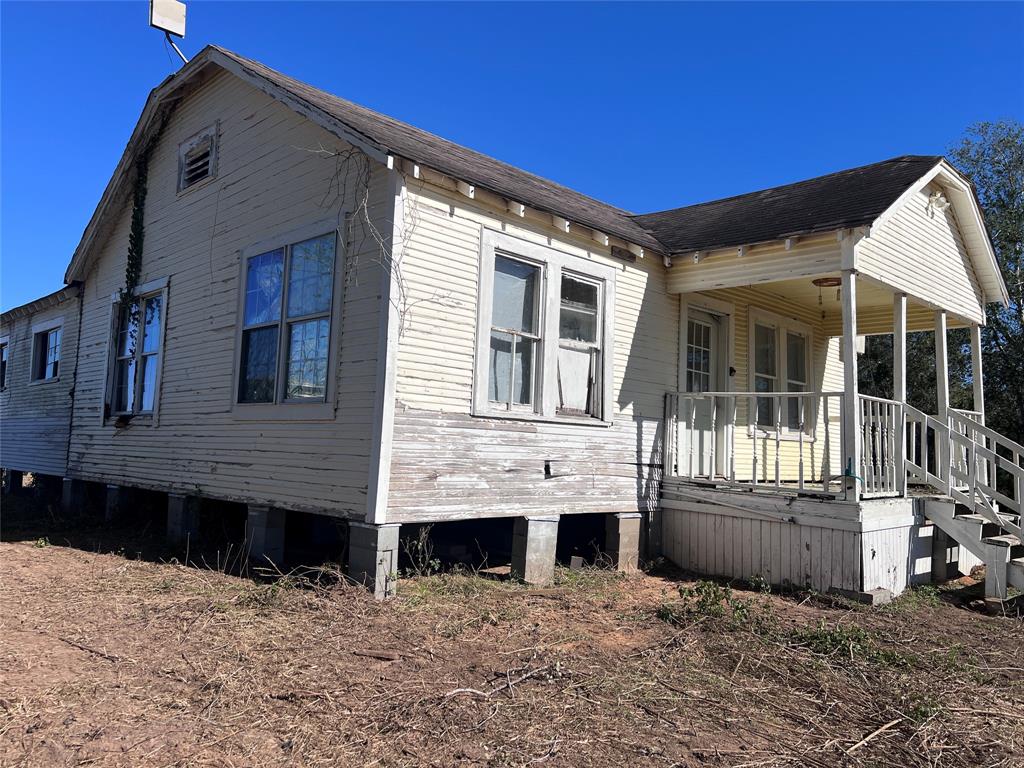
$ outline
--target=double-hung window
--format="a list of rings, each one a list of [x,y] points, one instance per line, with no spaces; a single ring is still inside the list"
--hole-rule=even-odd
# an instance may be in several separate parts
[[[7,385],[9,354],[9,341],[5,338],[0,340],[0,390],[6,389]]]
[[[491,403],[508,410],[534,407],[537,387],[536,353],[540,340],[540,298],[543,279],[540,266],[499,254],[494,260],[494,275],[488,383],[488,396]]]
[[[42,381],[55,379],[59,376],[61,352],[62,326],[58,325],[53,327],[38,330],[33,333],[33,341],[31,377],[33,381]]]
[[[752,309],[750,326],[751,376],[753,391],[757,393],[810,392],[811,335],[809,329],[799,323]],[[812,403],[808,398],[790,398],[758,397],[756,408],[756,423],[758,427],[774,430],[778,424],[785,430],[795,432],[803,428],[806,432],[813,422]]]
[[[530,419],[571,420],[599,423],[610,421],[611,361],[605,350],[613,335],[609,309],[614,299],[614,268],[488,229],[484,231],[482,248],[476,377],[474,387],[474,413]]]
[[[160,376],[164,343],[167,281],[163,279],[139,286],[131,298],[125,299],[115,295],[112,346],[112,363],[110,369],[107,402],[108,414],[118,417],[152,416],[156,410],[159,396]]]
[[[244,291],[237,399],[240,404],[306,403],[325,402],[328,396],[331,355],[331,321],[336,269],[336,234],[331,233],[303,240],[248,257],[244,265]]]

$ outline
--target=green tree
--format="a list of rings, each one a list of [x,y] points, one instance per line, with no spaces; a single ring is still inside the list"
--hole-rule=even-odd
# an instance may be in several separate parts
[[[1019,442],[1024,442],[1024,125],[1014,121],[1006,120],[998,122],[982,122],[971,127],[959,144],[950,149],[949,160],[973,181],[1009,296],[1009,306],[1005,308],[989,304],[987,320],[982,336],[986,421],[992,428]]]
[[[1019,442],[1024,442],[1024,126],[1014,121],[980,123],[969,128],[960,143],[949,149],[949,160],[973,181],[1009,296],[1009,306],[989,305],[986,324],[982,334],[986,422],[994,429]],[[907,347],[908,402],[927,413],[937,411],[934,357],[934,334],[930,332],[908,334]],[[892,336],[869,336],[859,363],[859,386],[864,393],[882,397],[892,397]],[[972,408],[972,393],[969,337],[965,328],[949,332],[950,400],[953,407]]]

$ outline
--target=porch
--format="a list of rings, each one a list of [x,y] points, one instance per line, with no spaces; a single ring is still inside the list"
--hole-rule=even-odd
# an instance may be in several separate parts
[[[934,562],[950,557],[933,533],[941,529],[960,541],[965,516],[977,519],[959,553],[963,567],[992,560],[993,539],[1003,536],[1003,550],[993,553],[1006,564],[991,591],[1005,593],[1007,582],[1024,581],[1020,523],[1024,490],[1024,448],[985,425],[980,323],[847,269],[810,274],[803,277],[684,293],[681,297],[679,391],[666,393],[662,496],[666,517],[666,551],[700,570],[710,565],[677,550],[698,541],[695,552],[752,536],[747,550],[763,549],[761,562],[819,588],[841,587],[859,592],[880,586],[897,593],[916,579],[931,578]],[[936,414],[924,414],[907,402],[906,341],[909,331],[935,332]],[[893,398],[869,396],[858,391],[857,356],[864,333],[893,335]],[[947,330],[952,327],[970,327],[974,407],[969,411],[950,408]],[[788,535],[795,560],[784,557]]]

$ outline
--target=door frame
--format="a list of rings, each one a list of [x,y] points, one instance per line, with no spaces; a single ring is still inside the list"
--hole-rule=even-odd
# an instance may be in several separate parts
[[[693,309],[720,318],[720,325],[717,346],[717,379],[724,384],[719,391],[735,392],[735,307],[733,303],[697,293],[679,295],[680,299],[677,359],[677,392],[684,391],[686,379],[686,353],[689,310]],[[716,448],[715,475],[728,478],[728,469],[732,460],[734,429],[731,419],[721,419],[716,422]]]

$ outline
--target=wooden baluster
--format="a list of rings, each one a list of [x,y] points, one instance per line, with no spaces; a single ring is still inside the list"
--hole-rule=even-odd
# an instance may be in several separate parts
[[[757,452],[757,398],[753,396],[748,398],[749,402],[748,407],[748,421],[751,427],[752,463],[752,485],[756,488],[757,482],[757,471],[758,467]]]
[[[732,409],[732,414],[731,423],[728,429],[730,450],[729,456],[730,472],[730,481],[735,483],[736,479],[736,465],[735,456],[736,452],[735,437],[735,429],[737,420],[738,404],[738,399],[734,396],[731,397]]]
[[[689,442],[689,475],[690,479],[694,479],[694,448],[695,438],[697,434],[696,415],[697,400],[694,396],[689,399],[690,405]]]
[[[822,481],[823,491],[828,492],[829,490],[831,472],[830,417],[830,404],[829,397],[823,397],[824,419],[824,439],[825,443],[823,449],[822,462],[823,466],[822,475]]]
[[[798,469],[798,488],[803,491],[804,487],[804,396],[797,397],[798,411],[798,448],[799,452]]]
[[[776,395],[773,399],[775,404],[776,427],[775,436],[775,487],[779,488],[781,484],[780,465],[780,454],[782,421],[782,416],[780,404],[780,397]]]
[[[718,397],[711,397],[711,460],[708,467],[708,480],[715,480],[715,451],[718,441],[718,434],[715,430],[715,423],[718,418]]]

